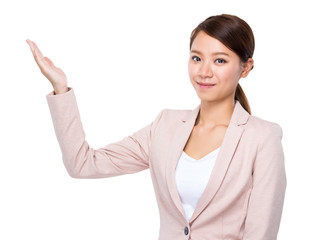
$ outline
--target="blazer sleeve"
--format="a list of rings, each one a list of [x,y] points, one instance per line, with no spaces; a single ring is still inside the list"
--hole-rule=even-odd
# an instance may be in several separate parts
[[[97,178],[110,177],[137,172],[149,168],[149,154],[152,135],[156,127],[160,120],[163,110],[159,114],[154,121],[143,128],[117,142],[111,143],[102,148],[96,149],[91,148],[85,139],[85,135],[81,121],[73,88],[69,87],[66,93],[54,95],[54,90],[46,96],[52,119],[56,136],[62,153],[62,158],[65,166],[71,177],[78,178]]]
[[[283,134],[281,126],[275,123],[272,124],[267,131],[268,132],[261,141],[258,148],[253,170],[253,184],[250,197],[245,224],[244,240],[276,240],[280,223],[285,195],[286,185],[286,178],[283,147],[281,142]]]

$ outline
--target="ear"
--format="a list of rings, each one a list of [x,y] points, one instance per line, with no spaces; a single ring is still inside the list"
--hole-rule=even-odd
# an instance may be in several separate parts
[[[254,60],[251,58],[249,58],[243,65],[243,69],[241,74],[241,78],[243,78],[247,77],[247,76],[252,69],[254,65]]]

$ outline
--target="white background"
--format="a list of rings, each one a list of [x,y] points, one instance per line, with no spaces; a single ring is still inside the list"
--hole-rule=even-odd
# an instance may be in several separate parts
[[[189,36],[194,27],[209,16],[224,13],[234,14],[246,20],[254,31],[256,42],[255,67],[248,77],[239,81],[250,102],[253,115],[279,123],[283,129],[283,146],[285,153],[288,183],[282,219],[278,239],[283,240],[323,239],[325,194],[324,143],[325,126],[324,107],[324,30],[325,16],[321,1],[187,1],[156,1],[150,0],[103,1],[31,0],[5,1],[0,1],[0,101],[1,111],[0,138],[1,142],[0,173],[0,239],[48,239],[157,239],[159,230],[159,216],[149,171],[107,179],[83,180],[70,178],[64,167],[45,96],[52,90],[51,84],[40,72],[25,41],[28,37],[37,43],[45,56],[49,57],[67,74],[69,86],[74,88],[87,141],[94,148],[100,148],[111,142],[117,141],[150,123],[163,108],[192,109],[199,105],[199,100],[189,81],[187,67],[189,52]]]

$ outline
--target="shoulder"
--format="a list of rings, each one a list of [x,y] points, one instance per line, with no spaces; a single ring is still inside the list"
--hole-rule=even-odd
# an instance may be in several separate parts
[[[176,109],[166,108],[162,110],[162,116],[163,114],[164,118],[169,119],[181,120],[185,117],[190,113],[193,111],[190,109]]]
[[[264,138],[270,137],[271,135],[276,136],[282,138],[283,132],[282,128],[279,123],[272,121],[264,119],[254,115],[250,115],[247,123],[245,129],[246,134],[251,134],[259,138],[260,140]]]
[[[154,121],[149,124],[150,134],[154,136],[159,136],[160,138],[166,136],[172,136],[177,128],[178,128],[182,125],[183,121],[183,119],[191,113],[191,110],[179,109],[174,109],[166,108],[161,110],[160,110],[159,114],[156,117]]]
[[[161,110],[160,110],[159,114],[158,114],[153,122],[153,125],[157,125],[164,126],[169,125],[173,125],[177,126],[175,124],[182,122],[182,120],[186,118],[192,111],[193,110],[183,109],[174,109],[166,108]]]
[[[249,122],[248,120],[247,124],[249,127],[260,128],[267,128],[273,125],[279,125],[280,127],[279,123],[272,121],[264,119],[254,115],[250,115],[249,118]]]

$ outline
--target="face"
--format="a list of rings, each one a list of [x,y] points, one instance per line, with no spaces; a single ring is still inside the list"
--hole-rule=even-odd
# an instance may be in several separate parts
[[[200,31],[194,40],[191,47],[190,56],[188,65],[190,80],[201,101],[215,101],[234,100],[235,92],[238,82],[241,77],[246,77],[248,73],[243,72],[248,68],[243,64],[242,64],[238,55],[224,45],[218,40],[208,35],[204,32]]]

